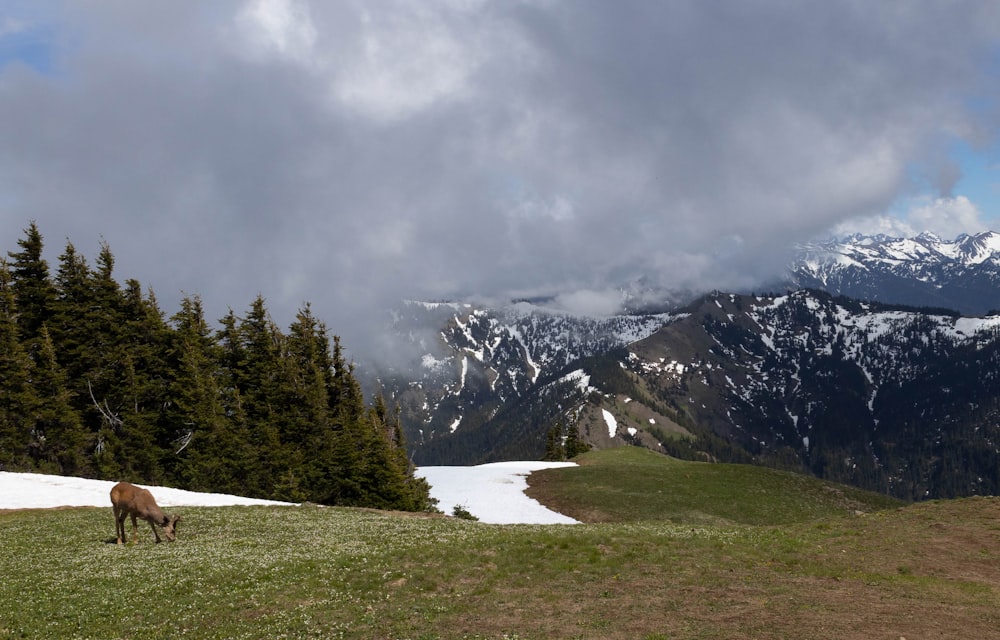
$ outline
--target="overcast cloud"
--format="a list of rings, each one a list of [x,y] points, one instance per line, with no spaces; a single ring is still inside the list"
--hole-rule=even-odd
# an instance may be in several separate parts
[[[900,198],[916,197],[911,225],[934,226],[938,210],[950,220],[947,230],[975,231],[984,213],[951,191],[958,177],[948,144],[958,138],[976,146],[996,142],[1000,5],[995,2],[677,0],[668,2],[427,0],[142,2],[102,0],[11,3],[0,15],[0,233],[10,251],[31,219],[39,223],[52,265],[68,240],[92,259],[102,237],[112,246],[119,278],[134,277],[153,289],[169,314],[182,294],[200,294],[214,318],[230,307],[241,313],[259,292],[283,326],[305,300],[349,345],[362,343],[375,311],[400,298],[551,295],[605,310],[616,286],[643,277],[668,287],[748,287],[780,270],[792,244],[861,217],[884,216]]]

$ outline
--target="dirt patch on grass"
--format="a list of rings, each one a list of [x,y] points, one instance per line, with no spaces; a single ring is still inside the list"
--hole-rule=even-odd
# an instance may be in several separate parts
[[[528,487],[524,493],[550,509],[584,523],[603,523],[615,521],[614,516],[591,505],[585,505],[559,491],[552,490],[559,485],[559,480],[553,480],[554,475],[547,470],[533,472],[527,476]]]

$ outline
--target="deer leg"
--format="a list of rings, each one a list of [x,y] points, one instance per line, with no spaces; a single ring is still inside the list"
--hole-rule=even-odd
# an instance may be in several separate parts
[[[138,533],[137,530],[137,525],[136,516],[134,513],[129,515],[131,515],[131,519],[133,535],[133,543],[135,544],[139,543]]]
[[[161,541],[155,526],[151,519],[149,523],[154,534],[155,540],[156,543],[160,543]]]
[[[116,504],[113,508],[117,541],[119,545],[123,544],[123,539],[125,535],[124,528],[124,523],[125,515]]]

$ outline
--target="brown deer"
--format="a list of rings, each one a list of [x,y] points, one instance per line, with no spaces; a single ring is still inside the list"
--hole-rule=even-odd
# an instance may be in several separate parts
[[[162,527],[167,541],[175,541],[176,524],[181,520],[180,516],[169,516],[163,513],[157,505],[151,493],[147,490],[127,482],[120,482],[113,487],[110,494],[116,525],[117,544],[123,544],[126,538],[125,529],[125,522],[126,516],[131,516],[133,535],[133,542],[138,543],[137,517],[149,522],[154,534],[156,543],[162,542],[156,530],[156,525]]]

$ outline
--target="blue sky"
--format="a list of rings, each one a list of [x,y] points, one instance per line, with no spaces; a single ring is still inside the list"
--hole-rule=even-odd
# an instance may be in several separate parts
[[[960,141],[955,141],[953,155],[960,168],[960,177],[952,190],[955,194],[967,196],[982,211],[984,220],[990,222],[995,226],[997,217],[1000,213],[1000,148],[996,143],[983,150],[974,150],[967,144]]]
[[[14,64],[23,64],[41,73],[48,74],[53,71],[53,49],[50,35],[38,29],[14,31],[20,27],[16,24],[4,25],[6,30],[0,42],[0,59],[3,65]]]
[[[215,0],[208,2],[13,0],[0,5],[0,234],[10,251],[31,219],[39,223],[53,263],[68,238],[83,255],[95,256],[102,238],[113,248],[120,278],[133,277],[153,288],[169,314],[183,295],[201,294],[214,318],[263,294],[282,323],[306,300],[341,333],[363,340],[373,312],[400,298],[553,296],[607,310],[623,287],[640,280],[670,289],[751,287],[780,273],[795,243],[846,229],[953,236],[998,226],[1000,4],[992,0],[848,2],[587,0]]]
[[[48,74],[53,72],[53,59],[56,49],[58,29],[54,21],[55,15],[51,11],[54,7],[53,3],[43,1],[38,3],[16,2],[8,3],[5,9],[0,9],[0,67],[12,64],[23,64],[41,73]]]

